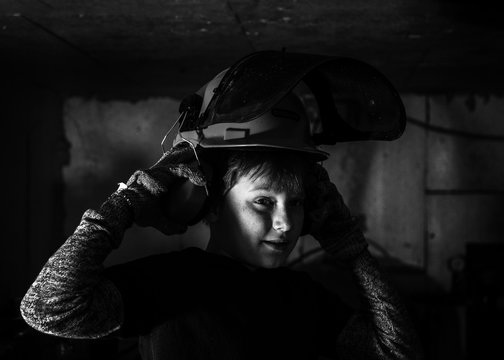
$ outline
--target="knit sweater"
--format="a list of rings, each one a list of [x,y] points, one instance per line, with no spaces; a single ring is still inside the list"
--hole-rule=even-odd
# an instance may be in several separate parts
[[[344,359],[417,359],[422,357],[418,341],[398,296],[383,278],[376,263],[366,249],[349,264],[361,294],[361,306],[355,313],[335,296],[302,274],[285,269],[250,271],[233,260],[195,250],[149,258],[104,270],[103,262],[108,254],[119,245],[123,234],[133,221],[121,196],[114,196],[97,211],[86,211],[78,228],[48,261],[22,300],[21,312],[27,323],[39,331],[68,338],[97,338],[109,335],[128,336],[141,335],[142,354],[145,359],[180,358],[228,358],[239,359],[276,357],[288,354],[292,358],[316,358],[321,355]],[[269,347],[274,351],[265,353]]]

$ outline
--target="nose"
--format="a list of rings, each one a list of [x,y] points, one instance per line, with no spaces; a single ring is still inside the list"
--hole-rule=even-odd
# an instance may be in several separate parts
[[[278,232],[285,232],[289,231],[292,227],[292,220],[290,215],[288,211],[285,207],[281,206],[283,207],[277,207],[274,212],[273,215],[273,220],[272,222],[274,230]]]

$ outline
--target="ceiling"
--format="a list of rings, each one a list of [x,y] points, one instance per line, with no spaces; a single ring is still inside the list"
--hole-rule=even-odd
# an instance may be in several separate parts
[[[334,0],[330,1],[314,0],[227,0],[106,0],[0,0],[0,60],[4,73],[69,93],[111,91],[122,89],[140,89],[179,96],[195,89],[221,70],[252,51],[283,48],[292,52],[309,52],[352,57],[368,62],[384,73],[400,91],[426,93],[477,93],[502,95],[504,88],[504,22],[493,1],[439,0]]]

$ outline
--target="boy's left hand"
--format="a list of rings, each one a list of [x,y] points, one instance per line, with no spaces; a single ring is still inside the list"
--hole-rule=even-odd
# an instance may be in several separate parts
[[[350,212],[336,186],[332,183],[326,170],[320,164],[314,164],[307,181],[306,187],[305,216],[305,232],[310,234],[320,243],[322,247],[333,255],[342,260],[352,259],[367,248],[367,243],[364,238],[363,234]]]

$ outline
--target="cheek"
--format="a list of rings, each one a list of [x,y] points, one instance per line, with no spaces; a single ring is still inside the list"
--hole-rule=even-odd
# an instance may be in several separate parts
[[[300,209],[294,213],[293,219],[293,223],[294,223],[298,231],[301,232],[302,228],[304,224],[304,209],[302,208]]]
[[[259,234],[264,232],[268,230],[271,226],[271,220],[268,215],[268,214],[257,210],[252,207],[247,205],[242,205],[240,213],[240,220],[243,229],[246,229],[246,232],[250,234],[255,233]]]
[[[305,209],[302,209],[298,212],[297,217],[297,223],[299,224],[303,224],[305,215],[304,210]]]
[[[290,232],[291,236],[295,237],[299,237],[301,234],[304,223],[304,210],[303,206],[292,206],[289,210],[289,216],[288,214],[290,225],[291,225]]]

